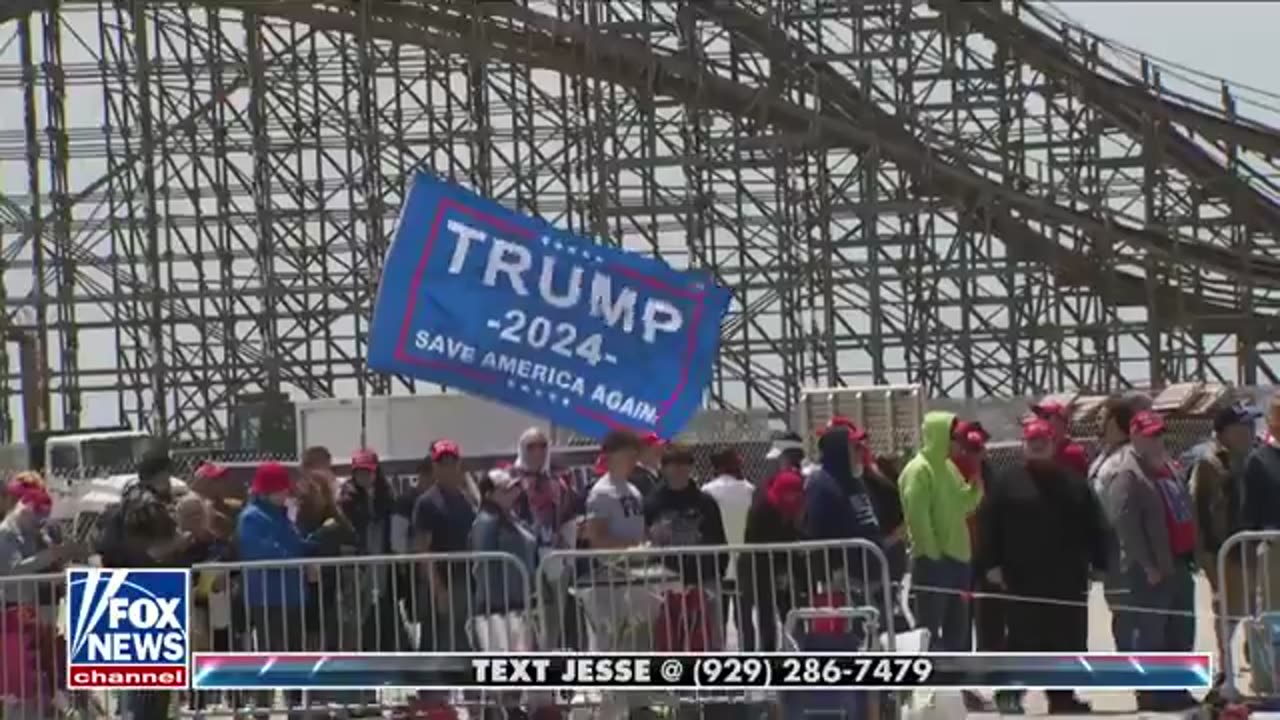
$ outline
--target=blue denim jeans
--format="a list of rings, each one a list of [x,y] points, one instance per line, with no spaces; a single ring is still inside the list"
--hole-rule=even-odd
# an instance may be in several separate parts
[[[947,652],[964,652],[972,649],[968,594],[971,589],[972,575],[970,563],[945,557],[937,559],[918,557],[913,559],[911,579],[914,617],[917,626],[930,631],[930,649]]]

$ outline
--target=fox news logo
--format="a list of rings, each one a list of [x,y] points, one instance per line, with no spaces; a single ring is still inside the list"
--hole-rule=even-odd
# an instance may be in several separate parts
[[[188,686],[190,647],[189,625],[190,575],[187,569],[73,569],[67,571],[67,632],[68,686],[73,689],[128,689],[183,688]]]

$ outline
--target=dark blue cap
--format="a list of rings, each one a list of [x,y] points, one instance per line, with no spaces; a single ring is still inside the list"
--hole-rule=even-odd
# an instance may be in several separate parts
[[[1214,419],[1213,425],[1215,432],[1221,432],[1234,425],[1252,425],[1255,420],[1261,416],[1261,412],[1253,405],[1245,401],[1241,401],[1219,410]]]

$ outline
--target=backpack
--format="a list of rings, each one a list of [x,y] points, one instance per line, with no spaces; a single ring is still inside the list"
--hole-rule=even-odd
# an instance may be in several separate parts
[[[656,652],[705,652],[718,650],[718,639],[713,626],[714,619],[709,612],[706,595],[699,588],[689,588],[683,591],[670,591],[665,594],[660,606],[654,630]]]

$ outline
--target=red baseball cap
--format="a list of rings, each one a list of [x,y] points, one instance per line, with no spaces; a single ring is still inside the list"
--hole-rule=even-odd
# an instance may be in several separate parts
[[[209,461],[205,461],[200,464],[193,473],[196,480],[214,480],[222,478],[227,474],[228,470],[225,466]]]
[[[1051,424],[1046,420],[1037,418],[1024,423],[1022,435],[1024,440],[1032,441],[1041,440],[1052,440],[1056,434]]]
[[[6,483],[4,489],[5,494],[15,501],[20,500],[24,493],[31,488],[43,488],[43,484],[39,482],[28,473],[21,473]]]
[[[952,432],[952,437],[965,445],[972,451],[981,451],[986,448],[986,444],[990,439],[990,433],[977,421],[957,421]]]
[[[653,432],[645,433],[641,438],[641,444],[645,447],[660,447],[666,444],[657,434]]]
[[[839,427],[847,429],[850,439],[855,442],[862,442],[867,438],[867,434],[866,430],[847,417],[840,415],[834,415],[828,422],[824,430]]]
[[[458,460],[461,456],[461,451],[460,447],[456,442],[446,439],[442,439],[434,442],[431,447],[431,456],[433,461],[438,462],[447,457],[452,457]]]
[[[804,491],[804,481],[800,474],[791,470],[784,470],[772,479],[768,484],[766,490],[767,502],[787,515],[796,515],[803,509],[805,500]]]
[[[35,485],[11,483],[9,493],[17,502],[28,505],[39,514],[44,515],[50,513],[52,506],[52,498],[45,488]],[[14,486],[17,485],[16,492]]]
[[[364,470],[372,472],[376,472],[379,465],[379,460],[378,455],[374,451],[367,449],[359,449],[353,455],[351,461],[352,470]]]
[[[293,487],[288,468],[278,462],[269,462],[258,466],[251,483],[251,493],[255,495],[268,495],[288,491]]]
[[[1163,418],[1158,414],[1148,409],[1135,414],[1129,423],[1129,434],[1143,437],[1153,437],[1161,435],[1166,428]]]
[[[1070,414],[1068,406],[1056,400],[1046,400],[1032,405],[1031,409],[1034,414],[1040,418],[1045,419],[1051,419],[1056,418],[1065,420],[1069,419]]]

